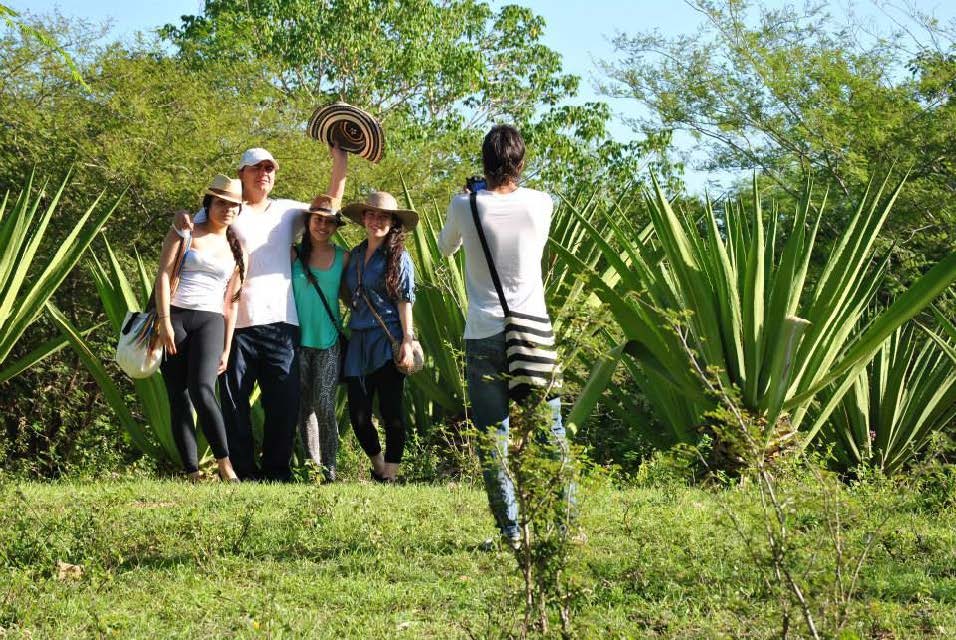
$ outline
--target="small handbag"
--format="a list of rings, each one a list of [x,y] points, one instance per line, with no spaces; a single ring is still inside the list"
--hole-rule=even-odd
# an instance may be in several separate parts
[[[374,305],[366,293],[362,284],[363,272],[364,270],[360,262],[356,269],[358,282],[357,281],[357,288],[361,293],[367,304],[369,309],[384,331],[390,343],[393,356],[393,360],[398,370],[405,375],[411,375],[422,370],[424,363],[424,355],[422,347],[418,339],[412,338],[411,343],[413,362],[410,367],[403,367],[399,365],[401,354],[401,343],[395,339],[385,323],[376,310]]]
[[[163,358],[164,348],[159,343],[159,338],[156,326],[156,312],[154,299],[155,287],[143,311],[127,311],[123,320],[117,345],[115,359],[121,370],[133,379],[148,378],[156,372]],[[186,252],[191,241],[190,237],[181,241],[174,278],[170,292],[170,299],[175,293]]]
[[[339,336],[338,342],[339,346],[338,381],[340,384],[345,382],[345,375],[344,377],[346,355],[348,350],[348,339],[336,319],[333,313],[330,305],[321,289],[319,284],[311,270],[302,258],[297,249],[293,249],[302,266],[305,274],[310,283],[318,294],[329,317]]]
[[[470,196],[470,204],[475,226],[504,315],[505,325],[509,396],[513,400],[519,402],[527,399],[533,390],[545,391],[549,399],[560,395],[562,377],[555,347],[555,338],[549,316],[535,316],[510,310],[479,218],[476,193],[472,192]]]

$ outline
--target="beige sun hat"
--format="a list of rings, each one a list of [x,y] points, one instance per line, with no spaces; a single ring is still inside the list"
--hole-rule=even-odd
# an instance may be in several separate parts
[[[390,213],[397,217],[401,222],[404,228],[410,230],[418,224],[419,216],[414,210],[400,209],[394,196],[387,192],[381,191],[373,191],[367,197],[365,202],[354,202],[342,209],[342,215],[346,217],[360,225],[364,224],[363,217],[364,211],[372,211]]]
[[[335,207],[337,203],[336,199],[326,194],[321,194],[314,197],[309,207],[306,211],[306,222],[313,215],[317,215],[332,220],[339,226],[347,224],[342,217],[341,211]]]
[[[232,179],[222,174],[218,174],[213,177],[211,181],[204,191],[203,195],[211,195],[233,203],[242,204],[242,185],[240,179]]]

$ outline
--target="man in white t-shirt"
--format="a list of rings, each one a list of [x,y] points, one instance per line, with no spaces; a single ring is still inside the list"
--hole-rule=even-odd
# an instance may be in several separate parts
[[[299,336],[298,319],[292,291],[290,249],[305,225],[303,214],[310,205],[299,201],[269,198],[279,166],[272,154],[262,148],[250,148],[243,153],[237,174],[242,183],[244,204],[233,227],[248,257],[247,271],[238,305],[238,314],[228,368],[220,377],[220,397],[233,467],[241,479],[254,478],[277,481],[290,481],[290,466],[299,406],[299,369],[297,359]],[[250,409],[250,396],[258,381],[265,418],[260,466],[256,464]],[[327,193],[337,204],[343,196],[347,169],[347,153],[333,146],[331,180]],[[176,227],[191,226],[187,215],[179,214]]]
[[[515,548],[521,540],[513,482],[506,470],[509,427],[509,405],[504,314],[474,222],[468,194],[455,196],[450,203],[439,239],[439,247],[444,255],[451,255],[464,245],[468,307],[464,337],[466,346],[466,377],[474,424],[480,432],[496,429],[496,444],[490,464],[484,464],[484,479],[491,509],[504,540]],[[538,317],[547,316],[541,268],[541,261],[551,222],[553,203],[549,194],[518,186],[525,150],[523,139],[516,128],[498,124],[484,138],[482,152],[486,187],[477,191],[476,199],[483,230],[510,311]],[[560,397],[548,401],[552,412],[552,432],[555,445],[565,452],[565,434],[560,411]]]

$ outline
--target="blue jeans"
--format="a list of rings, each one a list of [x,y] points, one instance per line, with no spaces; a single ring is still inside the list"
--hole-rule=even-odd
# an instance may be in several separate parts
[[[479,454],[482,459],[483,476],[491,510],[503,537],[517,537],[520,533],[514,486],[506,469],[510,420],[509,413],[508,382],[504,375],[507,371],[505,332],[485,338],[466,340],[466,377],[474,426],[482,433],[494,428],[494,446],[489,453],[479,446]],[[553,419],[551,427],[552,443],[560,450],[562,457],[567,455],[566,436],[561,416],[560,397],[548,401]]]

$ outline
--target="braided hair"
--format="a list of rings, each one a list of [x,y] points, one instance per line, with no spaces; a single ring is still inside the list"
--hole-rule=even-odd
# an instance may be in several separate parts
[[[240,242],[238,237],[230,224],[226,229],[226,238],[236,263],[236,267],[239,271],[240,285],[233,297],[232,302],[237,302],[240,298],[245,275],[245,268],[243,254]],[[208,218],[213,196],[208,194],[203,197],[202,205],[206,212]],[[238,213],[241,213],[242,204]]]

